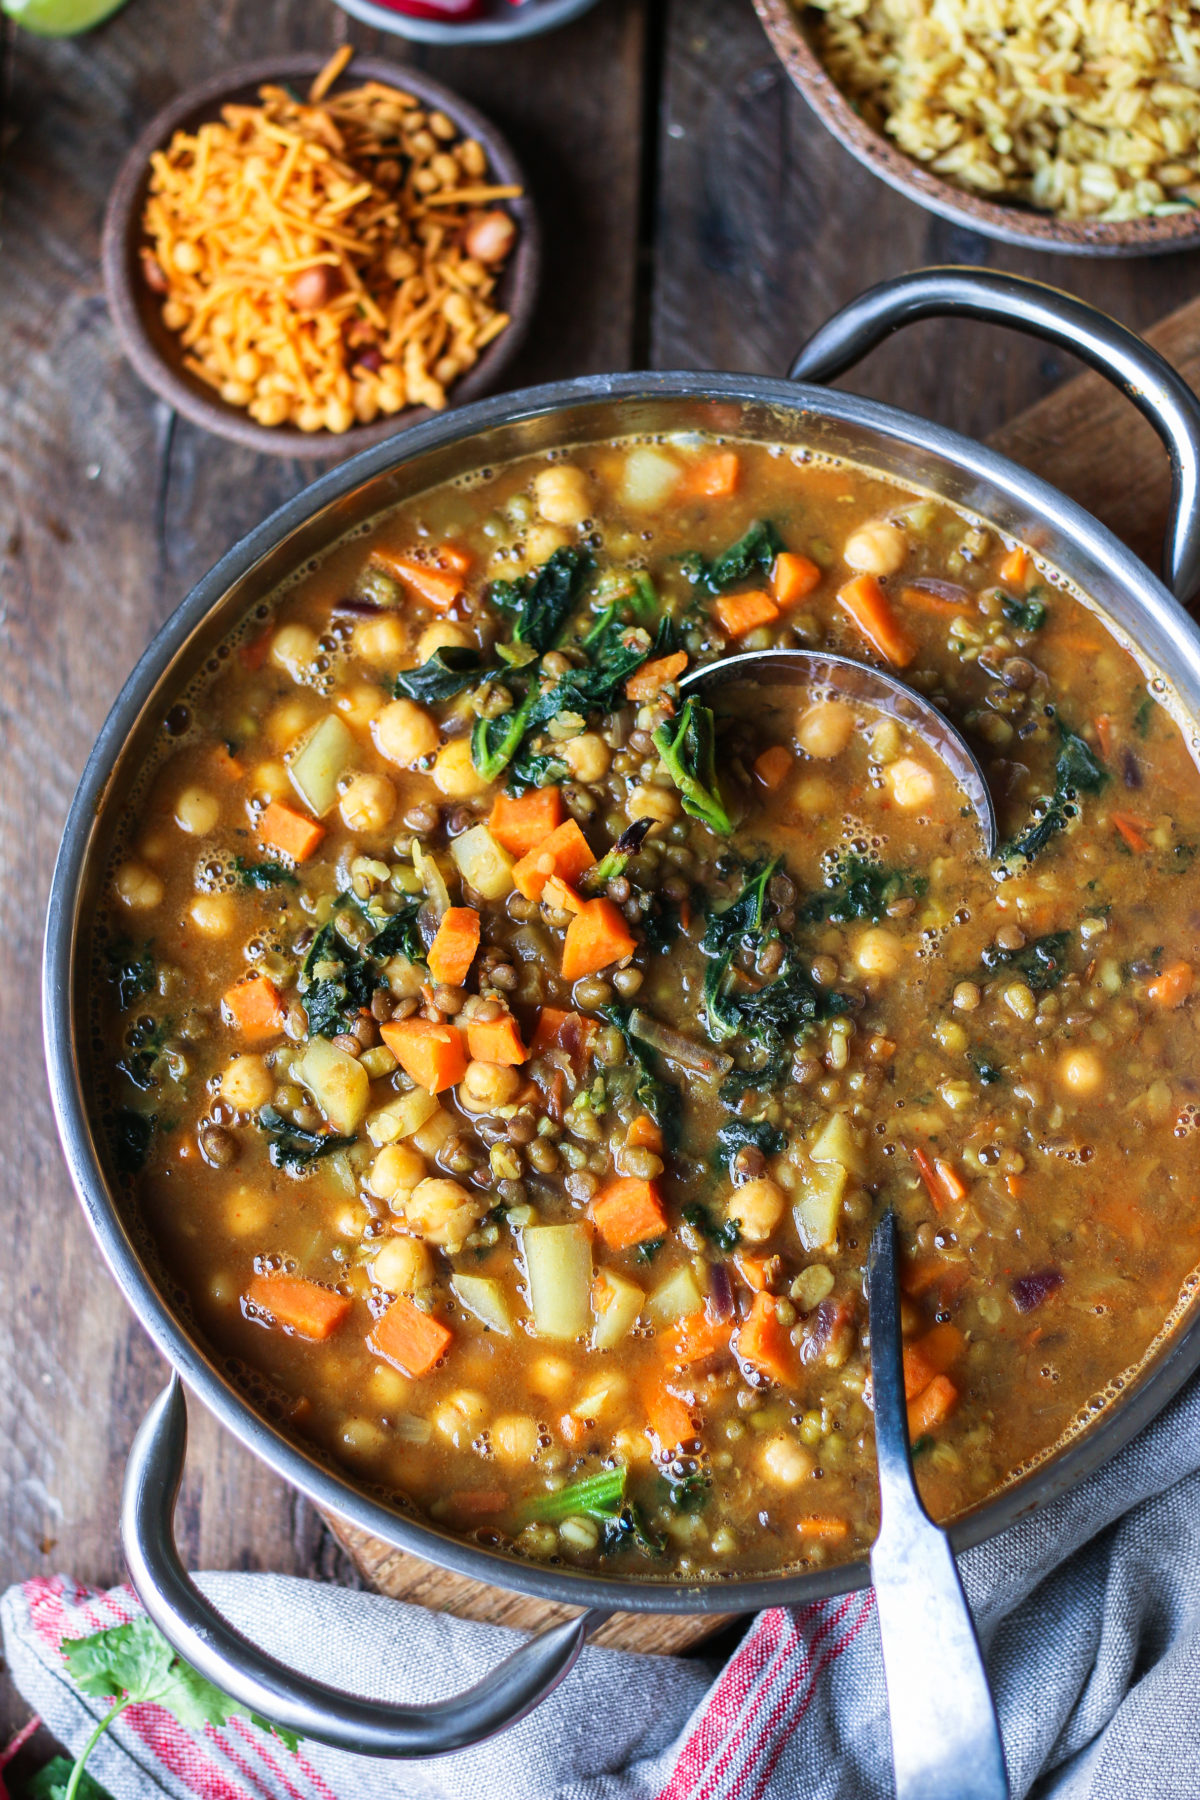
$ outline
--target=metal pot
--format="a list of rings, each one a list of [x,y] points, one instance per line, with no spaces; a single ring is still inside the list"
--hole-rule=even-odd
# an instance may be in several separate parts
[[[726,1612],[800,1603],[867,1585],[866,1561],[798,1575],[694,1585],[623,1580],[532,1565],[456,1539],[383,1504],[272,1425],[230,1381],[205,1345],[180,1322],[123,1215],[86,1099],[88,935],[115,821],[170,702],[238,619],[298,566],[395,502],[466,470],[590,439],[689,428],[798,444],[851,459],[942,497],[1042,551],[1105,612],[1148,669],[1165,674],[1179,718],[1200,720],[1200,634],[1181,607],[1200,587],[1200,403],[1165,361],[1126,329],[1068,295],[1027,280],[966,269],[933,269],[884,283],[852,303],[809,341],[786,380],[696,373],[628,374],[584,378],[497,397],[422,425],[363,453],[312,485],[239,543],[198,583],[150,645],[118,698],[86,766],[65,830],[51,893],[44,965],[44,1013],[50,1085],[68,1165],[88,1219],[123,1294],[177,1373],[146,1419],[131,1453],[120,1526],[133,1582],[149,1613],[182,1656],[242,1703],[315,1739],[368,1754],[423,1757],[464,1747],[514,1723],[568,1674],[589,1632],[610,1611]],[[261,1652],[218,1616],[182,1570],[172,1538],[172,1517],[187,1438],[181,1379],[251,1451],[310,1499],[387,1542],[462,1575],[588,1611],[528,1642],[474,1690],[433,1707],[392,1707],[342,1693],[294,1673]],[[889,407],[814,385],[840,374],[886,335],[915,319],[950,314],[1004,323],[1073,351],[1117,384],[1152,422],[1171,456],[1174,492],[1163,583],[1093,517],[1036,477],[975,442]],[[1200,1362],[1200,1311],[1193,1307],[1095,1423],[1024,1478],[950,1527],[957,1550],[985,1540],[1079,1482],[1150,1420]]]

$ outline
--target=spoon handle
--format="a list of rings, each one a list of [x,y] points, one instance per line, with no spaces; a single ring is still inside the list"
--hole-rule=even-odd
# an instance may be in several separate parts
[[[900,1334],[895,1217],[889,1210],[873,1236],[868,1263],[872,1379],[882,1524],[871,1555],[888,1698],[897,1800],[1010,1800],[996,1713],[973,1624],[947,1535],[926,1515],[914,1483],[909,1449]]]

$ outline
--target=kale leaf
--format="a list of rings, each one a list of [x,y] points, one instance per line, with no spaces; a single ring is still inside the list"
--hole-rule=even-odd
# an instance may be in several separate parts
[[[268,1105],[259,1110],[258,1123],[270,1138],[269,1159],[274,1167],[295,1172],[306,1169],[316,1160],[354,1143],[354,1137],[308,1131],[288,1120],[272,1106]]]
[[[967,1061],[982,1084],[987,1085],[997,1084],[1004,1079],[1003,1070],[1000,1066],[991,1062],[982,1052],[970,1050],[967,1053]]]
[[[116,986],[118,1007],[122,1011],[128,1010],[137,999],[153,990],[157,979],[157,968],[151,944],[147,944],[137,951],[127,938],[108,947],[109,980]]]
[[[631,1026],[631,1007],[615,1002],[599,1009],[602,1016],[620,1032],[624,1040],[628,1057],[636,1073],[634,1096],[640,1105],[661,1128],[666,1149],[673,1152],[678,1146],[682,1113],[682,1101],[678,1087],[672,1082],[660,1076],[657,1070],[657,1053],[634,1036]]]
[[[349,1030],[362,1008],[369,1005],[378,983],[366,959],[343,938],[331,921],[318,932],[305,959],[302,973],[308,985],[302,988],[301,997],[308,1020],[310,1035],[332,1037]]]
[[[1110,776],[1083,739],[1060,724],[1061,745],[1055,768],[1056,779],[1053,794],[1043,797],[1039,814],[999,851],[998,860],[1005,861],[1020,857],[1032,861],[1060,831],[1064,830],[1075,815],[1075,802],[1080,794],[1097,794]]]
[[[474,767],[487,781],[495,781],[518,752],[527,732],[532,726],[535,705],[541,697],[536,684],[531,684],[524,698],[519,705],[495,718],[478,717],[472,730],[471,753]]]
[[[984,976],[1005,972],[1019,973],[1029,988],[1035,993],[1050,991],[1057,987],[1066,972],[1065,954],[1073,936],[1068,930],[1045,935],[1028,943],[1019,950],[1009,951],[993,945],[985,949],[981,959]]]
[[[638,854],[655,821],[647,815],[635,820],[623,830],[608,852],[585,878],[589,891],[599,892],[607,883],[623,874],[631,858]]]
[[[114,1113],[109,1132],[109,1142],[114,1164],[120,1173],[131,1176],[139,1173],[145,1163],[156,1124],[155,1116],[140,1113],[130,1108],[121,1108]]]
[[[664,722],[653,732],[653,742],[681,796],[684,810],[718,834],[730,836],[735,828],[724,806],[716,771],[714,721],[712,711],[689,698],[673,725]]]
[[[769,573],[776,557],[785,547],[777,529],[768,521],[756,520],[740,539],[710,561],[697,552],[683,560],[683,571],[693,585],[716,595],[735,585],[756,575]]]
[[[734,1117],[720,1127],[717,1134],[717,1142],[711,1157],[713,1167],[719,1169],[728,1166],[731,1174],[738,1153],[745,1147],[755,1147],[767,1156],[777,1155],[783,1150],[786,1139],[783,1132],[765,1120],[749,1120]]]
[[[1023,601],[1003,592],[999,593],[1002,613],[1007,620],[1021,630],[1033,633],[1043,626],[1048,615],[1048,610],[1045,604],[1037,597],[1041,590],[1035,588],[1029,598]]]
[[[393,691],[396,698],[405,697],[424,705],[432,705],[450,698],[468,688],[482,683],[503,673],[500,665],[486,663],[478,650],[463,646],[443,646],[421,666],[402,672],[397,676]]]
[[[515,642],[529,645],[541,655],[555,646],[579,600],[593,564],[590,554],[575,547],[564,547],[557,550],[538,568],[515,580],[491,582],[487,596],[489,602],[502,610],[516,614],[513,636]]]
[[[697,1203],[684,1205],[681,1217],[712,1244],[725,1252],[734,1250],[741,1241],[741,1231],[737,1220],[715,1221],[705,1207]]]
[[[266,860],[251,864],[239,856],[234,859],[234,869],[242,888],[266,891],[282,886],[297,887],[297,877],[284,865],[276,861]]]
[[[558,786],[570,779],[572,771],[564,759],[549,752],[535,752],[524,746],[510,764],[506,785],[507,791],[515,795],[531,789]]]
[[[798,913],[801,922],[807,924],[828,922],[841,925],[855,920],[880,921],[895,901],[907,895],[919,896],[929,885],[924,877],[909,878],[905,871],[885,868],[858,856],[848,855],[838,862],[824,892],[813,896],[803,904]]]

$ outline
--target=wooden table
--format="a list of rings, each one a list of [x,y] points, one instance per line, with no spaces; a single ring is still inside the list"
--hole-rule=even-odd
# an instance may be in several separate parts
[[[80,767],[118,685],[149,636],[190,585],[235,538],[308,480],[313,470],[253,456],[172,420],[119,358],[100,289],[96,255],[104,200],[123,152],[145,119],[180,87],[253,55],[353,42],[400,57],[403,45],[355,26],[326,0],[133,0],[125,12],[93,35],[55,45],[0,27],[0,517],[0,714],[5,776],[0,786],[0,1080],[3,1234],[0,1256],[0,1584],[60,1568],[99,1584],[121,1577],[115,1513],[130,1438],[165,1372],[99,1262],[70,1191],[53,1132],[41,1059],[38,990],[43,909],[59,833]],[[1109,262],[1018,254],[926,216],[860,170],[817,124],[779,70],[747,0],[602,0],[591,15],[559,34],[502,50],[416,51],[416,59],[493,115],[526,161],[547,233],[544,298],[512,384],[641,365],[781,372],[804,335],[863,285],[923,262],[956,261],[1017,269],[1067,286],[1143,328],[1195,292],[1200,261]],[[311,1510],[195,1409],[188,1474],[179,1512],[180,1543],[191,1567],[266,1568],[352,1580],[349,1566]],[[993,329],[923,325],[876,355],[853,382],[861,390],[982,436],[1052,389],[1071,368],[1059,354]],[[0,1674],[0,1743],[26,1711]],[[1047,454],[1044,414],[1020,446],[1031,461]],[[1120,475],[1101,494],[1129,504]]]

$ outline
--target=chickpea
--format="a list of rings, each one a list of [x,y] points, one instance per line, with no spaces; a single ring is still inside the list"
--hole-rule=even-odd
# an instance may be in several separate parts
[[[261,1055],[250,1053],[235,1057],[223,1073],[220,1080],[220,1096],[239,1111],[254,1111],[266,1104],[274,1093],[274,1079]]]
[[[596,783],[604,779],[611,767],[612,753],[600,734],[593,732],[586,732],[559,745],[560,753],[570,768],[575,779],[584,784]]]
[[[583,470],[572,464],[558,463],[539,471],[534,481],[534,499],[542,518],[552,524],[562,526],[579,526],[588,517],[591,506],[587,478]]]
[[[273,745],[282,750],[286,750],[309,729],[314,720],[315,710],[307,695],[299,695],[281,702],[270,710],[264,723],[265,733]]]
[[[408,648],[408,633],[402,621],[393,615],[375,619],[369,619],[356,628],[353,642],[355,654],[366,662],[379,665],[398,664]]]
[[[447,798],[455,800],[468,800],[486,792],[490,783],[474,768],[469,737],[462,737],[445,744],[439,753],[432,772],[432,778],[437,789]]]
[[[793,796],[795,802],[800,811],[814,818],[832,812],[838,804],[838,793],[833,784],[823,776],[815,775],[796,784]]]
[[[451,1179],[434,1177],[421,1180],[406,1202],[405,1217],[409,1226],[430,1242],[445,1248],[458,1248],[478,1223],[487,1207],[486,1197],[472,1193],[458,1182]]]
[[[386,1448],[387,1440],[382,1429],[371,1421],[358,1417],[352,1417],[345,1420],[337,1435],[337,1441],[342,1455],[359,1462],[370,1463],[377,1459]]]
[[[1059,1082],[1078,1097],[1090,1097],[1100,1090],[1104,1082],[1104,1064],[1096,1053],[1087,1049],[1073,1049],[1066,1052],[1059,1062],[1057,1071]]]
[[[468,649],[476,647],[474,637],[466,628],[451,621],[436,621],[425,627],[418,640],[416,653],[418,664],[426,663],[440,650],[446,648],[459,648]]]
[[[480,1431],[487,1416],[487,1409],[483,1396],[473,1390],[462,1389],[448,1397],[438,1405],[433,1414],[433,1423],[436,1431],[457,1447],[466,1448]]]
[[[369,1266],[372,1281],[378,1286],[393,1294],[412,1294],[430,1286],[433,1280],[433,1268],[432,1259],[426,1246],[419,1238],[397,1235],[385,1242]]]
[[[749,1242],[758,1243],[767,1240],[783,1218],[787,1198],[782,1187],[769,1176],[760,1176],[749,1181],[733,1192],[726,1204],[726,1218],[739,1225],[742,1237]]]
[[[813,1453],[787,1435],[779,1434],[768,1439],[759,1453],[759,1465],[766,1479],[779,1487],[795,1487],[811,1477],[816,1465]]]
[[[521,1087],[521,1076],[516,1068],[479,1061],[470,1061],[457,1090],[458,1103],[469,1113],[476,1115],[492,1112],[498,1107],[510,1104]]]
[[[932,803],[936,792],[936,781],[931,771],[923,764],[910,757],[900,757],[886,769],[886,780],[896,804],[906,810],[918,810]]]
[[[206,935],[216,937],[227,935],[233,929],[236,914],[234,902],[231,896],[223,894],[212,895],[201,894],[192,901],[189,911],[192,921],[197,928]]]
[[[283,626],[274,633],[270,648],[270,660],[298,680],[318,656],[318,641],[316,633],[308,626],[298,623],[291,623]]]
[[[372,722],[372,734],[376,747],[385,760],[403,767],[411,767],[437,750],[440,740],[438,727],[429,713],[415,702],[402,698],[388,703]]]
[[[506,1414],[495,1420],[491,1428],[491,1439],[496,1455],[506,1461],[525,1465],[533,1461],[537,1449],[538,1431],[537,1422],[529,1415]]]
[[[363,728],[368,727],[384,705],[383,694],[378,686],[369,682],[356,682],[336,692],[333,698],[334,709],[351,725]]]
[[[539,1357],[528,1372],[529,1387],[533,1393],[548,1400],[558,1400],[564,1397],[574,1380],[574,1372],[571,1365],[564,1358],[552,1355]]]
[[[524,534],[526,560],[531,567],[537,567],[544,563],[559,549],[564,547],[569,541],[568,533],[557,526],[535,523],[527,528]]]
[[[293,792],[287,769],[283,763],[273,760],[257,765],[251,775],[249,786],[252,794],[268,800],[280,800],[288,798]]]
[[[901,568],[908,554],[908,544],[904,532],[884,520],[860,526],[848,537],[843,550],[843,561],[854,571],[880,577],[894,574]]]
[[[162,902],[165,892],[164,883],[156,873],[141,863],[132,860],[119,865],[114,878],[114,886],[119,899],[132,910],[144,911],[154,909]]]
[[[229,1233],[237,1238],[259,1235],[267,1229],[271,1218],[270,1196],[246,1186],[238,1186],[228,1198],[223,1209],[224,1222]]]
[[[390,1201],[410,1193],[426,1175],[425,1157],[405,1143],[386,1145],[374,1159],[366,1183],[369,1192],[377,1198]]]
[[[219,819],[220,803],[214,794],[198,786],[192,785],[183,789],[177,797],[174,814],[175,820],[180,829],[192,835],[205,836],[213,830]]]
[[[673,791],[661,788],[637,786],[630,791],[626,804],[626,815],[632,821],[647,816],[658,824],[670,824],[679,816],[681,809],[678,797]]]
[[[349,830],[358,833],[380,832],[389,824],[395,812],[397,801],[396,788],[386,776],[360,774],[353,777],[342,795],[339,809],[343,820]]]
[[[795,731],[796,741],[809,756],[822,760],[829,760],[839,755],[848,745],[853,735],[855,722],[852,710],[844,703],[830,700],[816,703],[808,708],[799,718]]]
[[[859,969],[866,975],[892,976],[899,970],[903,957],[903,946],[901,940],[892,932],[882,927],[872,927],[861,935],[855,948],[855,960]]]

